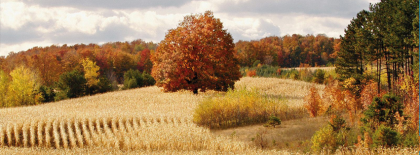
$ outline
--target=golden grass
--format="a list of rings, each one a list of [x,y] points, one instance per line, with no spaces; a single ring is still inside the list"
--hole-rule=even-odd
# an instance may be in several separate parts
[[[140,117],[153,118],[163,116],[173,118],[181,118],[192,119],[192,113],[199,102],[204,98],[217,92],[210,91],[206,93],[201,93],[198,95],[194,95],[190,92],[184,91],[173,93],[163,93],[158,87],[149,87],[145,88],[120,91],[102,94],[93,96],[89,96],[34,106],[4,108],[0,109],[0,120],[1,124],[6,124],[20,122],[30,122],[38,120],[44,120],[47,118],[53,119],[60,118],[72,118],[76,120],[86,118],[104,118],[112,116],[113,118]],[[248,88],[256,88],[261,92],[269,95],[285,97],[290,105],[301,106],[304,98],[311,85],[313,84],[295,80],[271,78],[254,78],[244,77],[234,86],[238,87],[245,86]],[[316,85],[320,90],[325,87],[322,85]]]
[[[181,118],[150,118],[125,117],[117,120],[112,118],[103,118],[93,119],[89,118],[76,120],[75,122],[57,119],[53,121],[47,121],[41,120],[38,122],[47,122],[44,127],[46,132],[40,136],[36,134],[30,134],[30,128],[27,122],[21,126],[16,124],[9,126],[5,129],[0,130],[0,136],[3,140],[2,146],[11,146],[27,148],[28,147],[65,148],[76,148],[78,143],[80,148],[85,147],[106,147],[127,150],[170,150],[182,151],[203,150],[246,150],[248,146],[238,142],[231,142],[228,138],[213,136],[208,129],[198,127],[189,120]],[[33,139],[32,143],[28,143],[29,139]],[[80,127],[76,124],[82,124]],[[42,138],[51,136],[51,138]]]
[[[242,151],[252,149],[241,142],[232,142],[229,138],[221,136],[215,136],[206,128],[197,127],[192,121],[192,112],[201,99],[212,94],[212,92],[198,95],[194,95],[190,92],[164,93],[157,87],[146,88],[115,92],[46,104],[35,106],[8,108],[0,109],[0,146],[5,146],[13,148],[19,153],[27,148],[56,148],[60,150],[102,148],[129,151],[141,150],[146,151],[204,151],[208,150],[227,151]]]
[[[34,106],[6,108],[0,109],[0,154],[229,154],[290,154],[294,152],[270,150],[261,150],[239,140],[235,140],[227,136],[216,135],[206,128],[199,127],[192,122],[193,111],[203,99],[216,93],[211,91],[194,95],[190,92],[182,91],[174,93],[163,93],[157,86],[138,89],[128,90],[108,93]],[[304,95],[311,85],[304,82],[270,78],[243,78],[237,83],[237,87],[245,85],[249,88],[253,87],[273,96],[282,96],[288,98],[288,104],[299,106],[303,101]],[[321,84],[316,88],[324,88]]]
[[[0,154],[8,155],[11,154],[39,155],[52,154],[115,154],[119,154],[123,155],[127,154],[132,155],[142,154],[153,155],[163,154],[186,155],[197,155],[203,154],[207,155],[232,154],[238,154],[257,155],[261,154],[268,155],[309,155],[314,153],[306,153],[285,151],[267,150],[253,149],[249,149],[241,151],[228,151],[212,150],[190,151],[185,151],[163,150],[159,151],[155,150],[137,150],[127,151],[118,149],[98,147],[84,148],[62,149],[55,149],[35,147],[36,148],[27,148],[5,147],[0,147]],[[367,155],[371,154],[392,155],[418,155],[418,150],[410,148],[380,148],[373,150],[362,148],[339,148],[334,154],[341,155]],[[317,154],[321,155],[328,155],[333,154],[323,151]]]
[[[269,117],[273,115],[282,120],[286,120],[302,118],[308,115],[306,109],[302,107],[292,106],[288,106],[289,104],[285,100],[280,97],[268,97],[254,89],[252,90],[246,90],[246,88],[237,87],[236,90],[230,90],[222,95],[217,96],[203,100],[196,109],[194,115],[194,123],[199,125],[208,127],[212,129],[234,127],[267,122]]]
[[[310,83],[302,81],[295,80],[289,79],[267,78],[257,77],[255,78],[245,77],[240,79],[235,85],[235,87],[245,87],[250,89],[254,88],[260,91],[261,93],[266,94],[272,97],[277,97],[284,98],[289,106],[303,107],[304,103],[304,99],[308,93],[310,88],[313,86],[315,86],[322,97],[322,91],[325,87],[325,85]]]
[[[219,135],[228,136],[234,137],[235,140],[239,140],[251,144],[256,144],[256,140],[257,134],[262,136],[267,143],[266,146],[268,148],[275,149],[279,149],[293,151],[310,151],[310,140],[313,134],[322,127],[327,124],[329,118],[325,117],[321,117],[311,118],[308,117],[306,118],[299,119],[282,121],[281,125],[274,128],[272,127],[264,127],[262,124],[249,126],[240,127],[223,130],[211,130],[215,135]]]

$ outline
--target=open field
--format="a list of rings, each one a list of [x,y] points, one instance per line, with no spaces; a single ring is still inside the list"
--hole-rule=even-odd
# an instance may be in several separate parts
[[[335,70],[335,67],[295,67],[291,68],[280,68],[283,70],[289,70],[293,69],[300,70],[307,69],[311,71],[314,71],[318,69],[321,69],[326,71]]]
[[[250,144],[256,144],[255,140],[258,136],[262,136],[263,140],[266,142],[267,148],[295,151],[299,150],[310,151],[310,140],[312,136],[316,131],[322,127],[327,124],[328,117],[318,117],[316,118],[305,118],[293,120],[282,121],[281,125],[274,128],[272,127],[263,127],[263,124],[248,126],[240,127],[222,130],[214,130],[211,132],[217,135],[229,136],[234,138],[234,139],[249,143]]]
[[[235,84],[235,87],[241,87],[254,88],[260,91],[261,93],[269,95],[270,97],[285,98],[289,106],[294,106],[303,107],[305,97],[309,91],[312,86],[316,87],[322,95],[322,91],[325,87],[325,85],[316,84],[307,82],[288,79],[270,78],[258,78],[260,77],[253,78],[245,77]]]
[[[233,138],[226,134],[231,134],[233,129],[222,131],[211,131],[207,128],[199,127],[192,122],[193,111],[200,101],[217,93],[212,91],[195,95],[190,92],[184,91],[173,93],[163,93],[157,86],[144,88],[114,92],[34,106],[7,108],[0,109],[0,154],[78,154],[82,153],[91,154],[196,154],[225,154],[229,153],[244,154],[290,154],[291,152],[280,150],[262,150],[249,143],[249,137],[240,138]],[[283,97],[290,106],[301,106],[305,95],[312,84],[298,81],[270,78],[242,78],[235,86],[240,87],[255,88],[273,97]],[[295,124],[297,122],[283,122],[285,123],[271,133],[282,138],[277,141],[286,141],[293,140],[293,134],[301,134],[290,131],[305,130],[304,126]],[[413,150],[402,150],[404,155]],[[317,88],[322,89],[323,85],[316,85]],[[239,137],[244,131],[237,132]],[[259,126],[250,126],[250,128],[259,128]]]

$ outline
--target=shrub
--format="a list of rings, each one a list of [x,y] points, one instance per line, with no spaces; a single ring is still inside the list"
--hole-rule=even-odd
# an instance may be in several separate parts
[[[407,128],[405,129],[412,131],[418,131],[419,129],[419,83],[418,74],[414,74],[416,75],[414,77],[408,76],[404,76],[398,81],[397,85],[399,89],[397,90],[401,96],[401,100],[404,104],[404,115],[408,116],[407,123]]]
[[[279,75],[280,76],[282,72],[282,70],[283,69],[279,68],[277,70],[277,75]]]
[[[402,116],[403,116],[403,107],[402,103],[400,103],[398,98],[394,95],[390,94],[386,94],[381,98],[375,97],[372,103],[364,113],[365,117],[361,119],[362,122],[369,127],[375,130],[377,126],[382,125],[380,124],[385,124],[385,126],[391,127],[395,126],[393,125],[399,123],[395,117],[397,112]]]
[[[137,70],[136,70],[131,69],[124,73],[124,85],[123,89],[129,89],[136,88],[141,86],[143,82],[143,78],[141,72]]]
[[[321,69],[317,69],[316,71],[315,69],[314,79],[313,77],[313,82],[321,84],[323,84],[325,79],[325,71]]]
[[[257,75],[256,70],[248,70],[246,73],[248,77],[253,77]]]
[[[156,81],[155,80],[151,75],[146,73],[147,72],[143,72],[142,76],[143,78],[143,86],[151,86],[155,85]]]
[[[81,72],[75,70],[68,72],[64,73],[61,75],[57,84],[57,87],[59,91],[57,94],[56,99],[57,100],[68,98],[72,98],[79,97],[84,95],[87,87],[87,82],[84,76]]]
[[[275,128],[276,125],[280,125],[281,123],[281,121],[278,117],[274,116],[270,116],[270,117],[267,123],[266,122],[266,126],[273,126]]]
[[[374,97],[378,95],[378,88],[377,83],[372,80],[368,82],[367,83],[363,88],[361,92],[361,98],[360,96],[361,101],[361,105],[362,103],[364,109],[367,109],[372,102],[374,98]],[[379,97],[383,96],[380,93]],[[383,89],[382,91],[384,91]]]
[[[333,129],[330,125],[326,125],[328,126],[325,126],[319,130],[315,132],[315,133],[311,139],[312,145],[311,149],[315,152],[319,152],[323,149],[326,148],[329,150],[335,150],[336,148],[336,143],[335,132],[334,134]]]
[[[154,79],[152,76],[144,72],[145,73],[140,73],[140,71],[131,69],[125,73],[124,76],[124,85],[123,89],[129,89],[141,87],[154,85],[156,81]]]
[[[249,91],[243,88],[238,90],[230,90],[223,96],[204,99],[196,108],[194,114],[194,122],[201,126],[206,126],[210,128],[224,128],[252,124],[267,122],[269,120],[269,116],[275,116],[283,120],[294,118],[300,118],[304,116],[304,109],[300,108],[290,108],[280,100],[274,100],[260,94],[255,90]]]
[[[298,70],[294,69],[293,68],[290,72],[290,73],[288,77],[295,80],[299,80],[300,79],[299,72]]]
[[[381,125],[375,132],[372,138],[373,138],[373,143],[375,147],[381,146],[390,147],[398,145],[400,142],[401,137],[399,133],[391,128],[383,125]]]
[[[124,80],[124,85],[123,89],[128,89],[137,88],[138,86],[136,79],[128,79]]]
[[[256,137],[252,139],[252,140],[256,146],[262,149],[269,147],[269,144],[266,136],[267,134],[267,130],[261,130],[263,131],[259,131],[256,135]]]
[[[256,60],[256,62],[255,60],[253,64],[252,67],[256,67],[261,63],[260,60]]]
[[[321,97],[320,96],[317,89],[314,86],[310,88],[310,92],[306,98],[305,100],[306,102],[305,107],[308,111],[311,117],[316,117],[323,114],[324,110],[324,108]]]
[[[271,66],[267,65],[262,65],[261,67],[257,67],[256,70],[256,74],[260,77],[276,77],[277,75],[277,71],[278,67]]]
[[[357,142],[357,138],[356,133],[354,130],[352,130],[345,125],[345,121],[340,115],[339,117],[333,116],[328,125],[325,126],[316,132],[311,139],[312,145],[311,149],[315,152],[319,152],[324,148],[333,152],[340,146],[346,146],[354,144]]]
[[[340,116],[332,116],[332,118],[329,123],[329,125],[333,128],[333,132],[334,130],[335,132],[347,127],[345,125],[345,120]]]
[[[312,82],[313,77],[312,73],[309,69],[305,68],[306,69],[299,70],[299,78],[304,81],[308,82]]]
[[[53,88],[46,86],[42,85],[41,87],[40,85],[39,91],[42,97],[42,102],[50,102],[54,101],[54,99],[56,95],[53,89]]]
[[[97,84],[97,90],[96,88],[95,93],[103,93],[108,92],[113,90],[113,88],[112,84],[109,79],[108,79],[105,77],[101,77],[100,76],[99,81]]]
[[[406,134],[405,135],[403,145],[406,147],[418,147],[419,145],[419,137],[418,133],[414,132],[410,132]]]

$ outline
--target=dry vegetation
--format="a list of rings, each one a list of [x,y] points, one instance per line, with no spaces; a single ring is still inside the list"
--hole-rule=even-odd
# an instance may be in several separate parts
[[[291,152],[274,150],[262,150],[244,141],[212,132],[208,128],[199,127],[192,122],[193,111],[201,100],[213,95],[217,92],[210,92],[194,95],[190,92],[162,93],[158,87],[147,87],[138,89],[114,92],[34,106],[9,108],[0,109],[0,154],[111,154],[224,154],[228,153],[247,154],[291,154]],[[304,82],[270,78],[244,78],[237,83],[236,87],[246,86],[255,88],[269,95],[286,97],[288,104],[299,106],[303,104],[304,97],[311,85]],[[392,150],[393,154],[405,154],[418,153],[414,150]],[[324,88],[321,84],[316,88]]]
[[[217,135],[229,136],[237,140],[247,142],[250,144],[258,144],[265,143],[265,148],[275,149],[288,150],[292,152],[304,151],[305,152],[310,151],[310,140],[314,133],[327,123],[328,118],[324,117],[310,118],[306,117],[301,119],[282,121],[281,125],[274,128],[272,127],[265,127],[261,124],[257,125],[247,126],[228,129],[222,130],[212,130],[213,133]],[[257,141],[260,135],[263,141]]]
[[[289,106],[303,107],[305,98],[309,91],[312,86],[315,86],[321,93],[322,96],[322,91],[325,87],[324,85],[309,83],[307,82],[288,79],[268,78],[251,78],[247,77],[242,79],[236,83],[235,87],[246,87],[250,89],[254,88],[258,90],[262,93],[266,94],[271,97],[284,98]]]

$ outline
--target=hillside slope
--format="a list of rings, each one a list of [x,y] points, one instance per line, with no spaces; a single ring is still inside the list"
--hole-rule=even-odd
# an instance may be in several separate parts
[[[242,140],[215,133],[206,128],[196,126],[192,121],[193,111],[201,100],[219,93],[211,91],[194,95],[190,92],[184,91],[172,93],[164,93],[157,86],[137,89],[113,92],[91,96],[34,106],[7,108],[0,109],[0,154],[78,154],[82,153],[93,154],[168,154],[222,154],[226,153],[251,154],[289,154],[285,151],[267,150],[259,149]],[[289,105],[301,106],[304,96],[312,84],[297,81],[269,78],[252,78],[244,77],[236,84],[236,88],[243,87],[258,89],[262,93],[277,97],[285,97]],[[319,90],[323,88],[322,84],[317,86]]]

